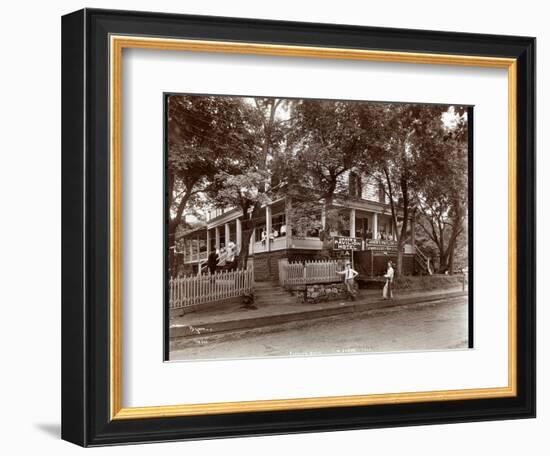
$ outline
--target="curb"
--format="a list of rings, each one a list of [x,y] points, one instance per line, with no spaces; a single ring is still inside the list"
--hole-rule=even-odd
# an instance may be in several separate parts
[[[262,327],[273,326],[291,322],[309,319],[315,319],[348,313],[360,312],[393,308],[404,306],[419,305],[444,299],[451,299],[468,295],[467,291],[434,294],[424,298],[420,302],[418,297],[404,298],[388,301],[379,299],[368,303],[345,303],[338,307],[293,312],[280,315],[274,315],[230,320],[218,322],[182,326],[170,328],[170,340],[174,342],[178,339],[184,338],[189,340],[206,336],[235,331],[254,329]]]

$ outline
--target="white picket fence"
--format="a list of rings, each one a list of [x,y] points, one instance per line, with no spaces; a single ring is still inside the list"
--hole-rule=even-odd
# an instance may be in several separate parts
[[[217,272],[214,274],[204,274],[174,278],[171,278],[169,282],[169,305],[171,309],[177,309],[226,299],[241,296],[252,291],[254,284],[254,272],[252,267],[244,270],[224,271]]]
[[[331,260],[325,260],[289,263],[285,258],[279,261],[279,281],[282,286],[289,286],[322,283],[337,282],[343,279],[342,275],[336,273],[339,270],[337,261]]]

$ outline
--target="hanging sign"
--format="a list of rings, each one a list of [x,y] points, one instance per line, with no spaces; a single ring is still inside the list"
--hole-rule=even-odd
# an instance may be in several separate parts
[[[333,238],[334,244],[333,246],[334,250],[361,250],[362,242],[361,238],[351,237],[337,236]]]

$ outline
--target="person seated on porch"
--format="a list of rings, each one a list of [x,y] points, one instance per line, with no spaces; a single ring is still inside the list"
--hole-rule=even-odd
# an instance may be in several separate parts
[[[287,228],[286,229],[286,224],[282,224],[280,228],[279,233],[281,237],[284,236],[286,236],[286,232]]]
[[[235,268],[237,264],[237,260],[236,256],[237,252],[237,248],[236,244],[232,241],[231,240],[228,244],[227,249],[227,255],[226,264],[228,265],[228,269],[230,269],[230,270]]]
[[[210,274],[214,274],[216,270],[216,267],[219,261],[219,253],[220,255],[218,248],[214,251],[210,252],[210,253],[207,260],[208,267]]]
[[[262,231],[261,236],[261,240],[262,246],[264,246],[265,248],[267,237],[267,233],[265,227]]]
[[[274,229],[272,228],[270,235],[270,242],[273,242],[276,237],[278,237],[278,232]]]
[[[306,236],[309,237],[319,237],[319,230],[316,228],[312,228],[314,229],[308,229],[306,232]],[[293,236],[297,235],[296,234],[296,233],[293,229]]]
[[[236,246],[234,242],[233,241],[229,241],[227,248],[227,262],[231,262],[234,260],[236,251]]]

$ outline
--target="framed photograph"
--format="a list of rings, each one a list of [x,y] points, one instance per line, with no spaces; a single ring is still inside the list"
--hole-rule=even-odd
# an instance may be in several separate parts
[[[535,417],[535,38],[86,9],[62,17],[62,438],[85,446]]]

